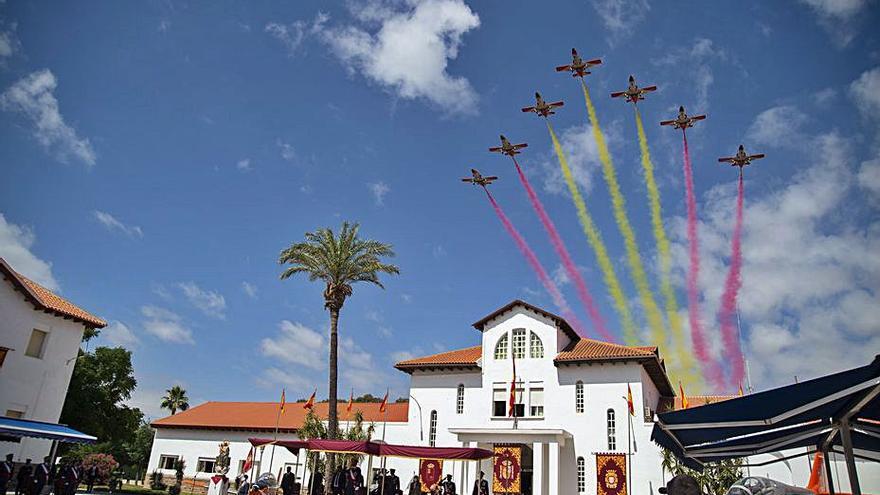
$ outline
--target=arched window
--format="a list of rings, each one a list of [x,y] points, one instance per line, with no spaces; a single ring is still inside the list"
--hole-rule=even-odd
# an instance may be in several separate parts
[[[513,335],[512,340],[512,352],[513,356],[517,359],[524,359],[526,356],[526,329],[514,329],[512,332]]]
[[[456,410],[457,414],[463,414],[464,410],[464,394],[465,388],[463,384],[459,384],[457,390],[457,397]]]
[[[543,345],[541,340],[537,334],[531,331],[530,336],[530,358],[544,358],[544,350]]]
[[[615,411],[612,409],[607,409],[607,435],[608,451],[616,451],[616,428]]]
[[[577,381],[575,387],[575,405],[576,413],[584,413],[585,406],[584,385],[583,381]]]
[[[494,352],[494,359],[499,360],[507,359],[508,341],[508,336],[506,333],[497,341]]]
[[[577,457],[577,489],[578,493],[582,493],[586,491],[586,472],[585,459],[582,457]]]
[[[436,445],[437,423],[437,410],[432,410],[430,414],[429,437],[429,446],[433,447]]]

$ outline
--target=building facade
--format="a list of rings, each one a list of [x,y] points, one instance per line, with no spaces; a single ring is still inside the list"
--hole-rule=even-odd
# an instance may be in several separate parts
[[[652,494],[670,478],[661,468],[662,452],[650,439],[655,412],[662,412],[679,404],[656,347],[629,347],[579,337],[564,319],[517,299],[473,324],[481,336],[480,345],[400,362],[394,367],[410,376],[410,404],[394,404],[390,417],[379,414],[376,404],[358,404],[368,421],[375,421],[379,438],[384,427],[388,443],[430,446],[464,446],[491,449],[497,445],[518,445],[522,450],[522,494],[541,495],[596,493],[596,454],[616,453],[629,455],[630,494]],[[202,471],[216,454],[219,441],[230,440],[233,471],[242,464],[249,451],[248,437],[273,435],[278,403],[209,403],[152,423],[157,430],[149,467],[170,475],[175,455],[186,459],[186,477],[208,477],[210,473]],[[442,468],[459,486],[459,493],[469,493],[480,470],[492,479],[492,460],[448,462]],[[804,485],[809,463],[801,459],[802,469],[791,463],[772,466],[753,474],[768,475],[787,483]],[[296,439],[296,427],[302,423],[301,405],[290,404],[284,414],[279,438]],[[417,460],[387,459],[387,466],[396,470],[404,484],[417,472]],[[294,455],[277,448],[271,468],[275,474],[288,465],[305,472]],[[509,392],[516,364],[515,419],[508,415]],[[257,455],[263,471],[270,471],[268,449]],[[688,397],[691,406],[728,397]],[[629,415],[627,395],[632,395],[634,414]]]
[[[0,286],[0,377],[0,414],[9,417],[52,423],[58,423],[84,332],[88,328],[103,328],[107,323],[16,272],[0,257],[0,274],[4,279]],[[16,460],[40,459],[49,453],[51,441],[25,438],[20,443],[0,442],[0,453],[14,453]]]

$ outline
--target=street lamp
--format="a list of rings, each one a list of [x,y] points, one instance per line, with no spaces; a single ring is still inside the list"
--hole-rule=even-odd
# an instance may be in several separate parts
[[[410,398],[415,402],[418,407],[419,411],[419,415],[420,437],[420,442],[424,441],[423,434],[423,429],[422,410],[421,406],[417,399],[411,395],[410,394]]]

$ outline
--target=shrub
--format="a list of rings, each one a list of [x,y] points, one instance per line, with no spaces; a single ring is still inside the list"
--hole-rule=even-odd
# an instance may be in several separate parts
[[[177,485],[173,485],[168,488],[168,494],[171,495],[179,495],[181,491],[181,487]]]
[[[84,455],[82,462],[83,464],[83,473],[87,472],[93,466],[97,468],[97,476],[95,480],[95,484],[105,484],[110,478],[111,473],[118,467],[118,464],[111,454],[94,453]]]
[[[167,487],[164,481],[162,473],[157,471],[153,471],[150,476],[150,480],[149,485],[151,490],[157,490],[164,491]]]

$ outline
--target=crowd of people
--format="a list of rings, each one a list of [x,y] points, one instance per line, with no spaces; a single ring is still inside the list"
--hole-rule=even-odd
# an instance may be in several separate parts
[[[27,459],[17,467],[13,461],[13,454],[7,454],[4,462],[0,463],[0,494],[5,494],[12,483],[15,495],[41,495],[45,492],[57,495],[74,495],[80,484],[85,482],[87,491],[91,493],[98,478],[98,470],[94,465],[86,469],[81,462],[64,460],[54,465],[47,455],[40,464],[33,464],[31,459]]]

